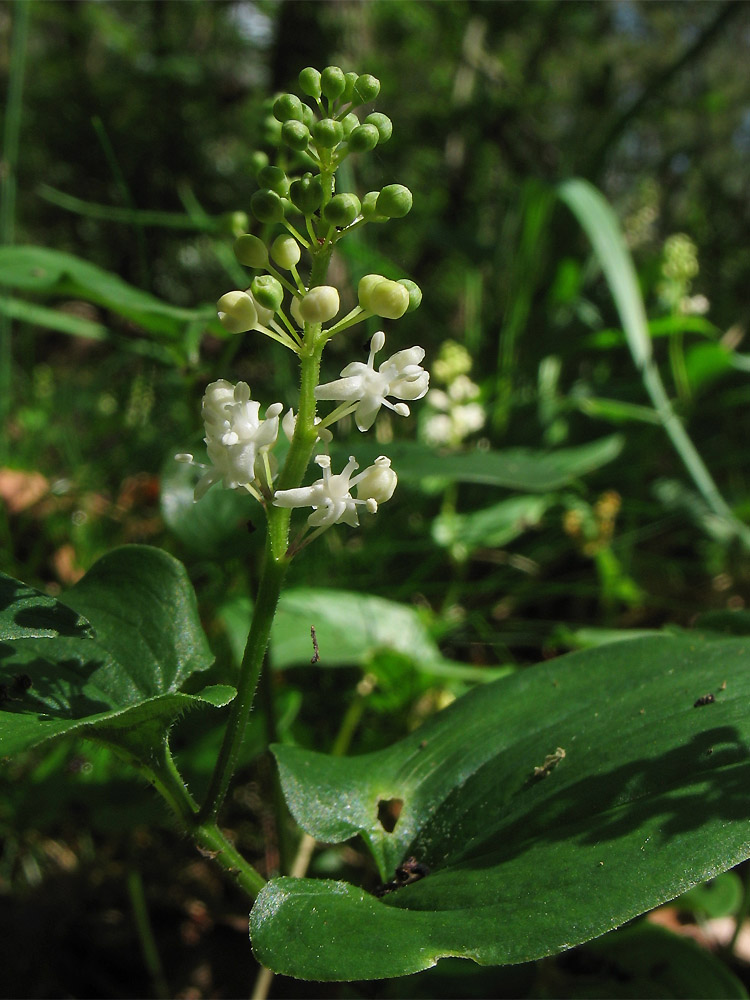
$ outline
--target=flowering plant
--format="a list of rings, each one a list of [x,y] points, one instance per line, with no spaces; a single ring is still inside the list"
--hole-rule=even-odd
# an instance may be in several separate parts
[[[350,759],[282,743],[272,746],[284,798],[303,833],[296,862],[265,880],[218,822],[238,763],[286,574],[293,559],[323,532],[355,529],[395,495],[399,465],[383,454],[361,469],[355,456],[329,455],[336,424],[351,415],[359,433],[371,431],[382,409],[407,418],[411,404],[430,395],[423,348],[407,343],[377,364],[387,336],[382,330],[371,335],[367,360],[351,360],[333,381],[320,381],[325,346],[366,318],[398,321],[418,308],[422,294],[413,280],[368,273],[357,285],[357,303],[346,314],[327,273],[335,248],[351,231],[405,216],[413,205],[410,190],[397,182],[359,196],[337,189],[336,171],[349,156],[366,153],[388,141],[393,127],[385,114],[360,110],[378,95],[378,80],[332,66],[299,74],[302,95],[283,94],[273,103],[279,141],[292,167],[263,163],[250,207],[263,236],[245,232],[234,244],[238,261],[254,272],[246,288],[227,291],[218,300],[218,317],[228,337],[264,335],[297,357],[300,393],[293,406],[256,400],[248,383],[220,378],[206,388],[202,404],[207,465],[184,453],[177,459],[199,469],[194,501],[222,488],[252,495],[264,511],[267,531],[250,629],[238,676],[200,687],[200,675],[213,660],[185,567],[159,549],[130,545],[106,555],[59,601],[6,576],[0,577],[0,640],[4,657],[0,701],[0,748],[4,757],[65,735],[102,744],[129,762],[163,797],[180,827],[253,901],[249,928],[256,957],[269,969],[308,980],[375,979],[414,973],[452,955],[489,965],[524,962],[586,942],[747,857],[745,788],[750,758],[745,704],[750,692],[747,641],[707,629],[698,636],[654,634],[584,650],[527,671],[480,671],[447,662],[401,617],[403,645],[437,668],[484,682],[388,748]],[[618,454],[622,439],[609,438],[563,454],[454,454],[467,481],[551,492]],[[444,390],[432,391],[433,425],[423,424],[424,437],[455,450],[482,425],[479,388],[468,377],[470,359],[450,350],[437,360]],[[185,712],[229,708],[208,786],[199,801],[178,770],[169,741],[173,724]],[[455,527],[476,544],[502,536],[545,509],[523,496],[469,516],[443,510],[446,540]],[[333,844],[360,836],[377,870],[354,883],[304,877],[314,841]],[[602,208],[589,186],[567,181],[560,194],[585,220]],[[601,224],[620,295],[630,280],[607,212]],[[649,343],[632,308],[637,359],[660,400]],[[367,628],[376,635],[385,601],[371,599]],[[669,434],[683,442],[680,423],[662,399]],[[377,682],[366,674],[356,691],[364,699]],[[607,551],[608,534],[602,530],[594,554]],[[440,453],[428,470],[439,477],[445,455]],[[690,457],[709,496],[711,484]],[[321,654],[312,629],[313,664]]]

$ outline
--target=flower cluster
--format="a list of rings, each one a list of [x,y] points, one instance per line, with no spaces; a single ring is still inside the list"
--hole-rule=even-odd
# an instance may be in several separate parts
[[[445,341],[433,368],[436,379],[445,385],[445,390],[432,388],[427,395],[428,412],[422,423],[422,436],[431,446],[459,447],[465,439],[483,427],[486,419],[485,411],[480,401],[481,389],[468,376],[471,366],[471,357],[463,346],[452,341]]]
[[[421,290],[408,278],[393,280],[381,274],[367,274],[358,282],[356,306],[341,318],[339,291],[324,280],[333,248],[346,234],[366,224],[404,217],[413,206],[408,188],[394,183],[360,197],[336,190],[336,170],[349,155],[365,153],[390,139],[393,125],[385,115],[374,112],[362,116],[355,111],[378,95],[379,82],[370,75],[347,74],[333,65],[321,72],[308,67],[299,76],[300,87],[311,103],[284,93],[273,102],[272,139],[285,149],[282,167],[271,164],[264,153],[255,159],[258,189],[250,200],[251,213],[270,235],[263,238],[247,232],[236,239],[234,250],[238,261],[255,272],[246,288],[226,292],[217,303],[218,319],[228,335],[258,331],[298,354],[303,373],[312,358],[318,366],[325,344],[334,336],[371,316],[396,321],[421,305]],[[290,454],[315,437],[324,444],[331,440],[330,426],[351,413],[360,432],[371,429],[382,406],[401,417],[410,415],[408,403],[426,396],[430,377],[422,365],[425,353],[418,345],[398,351],[375,367],[375,358],[386,344],[384,331],[372,336],[368,360],[346,364],[337,380],[307,387],[308,397],[296,416],[291,409],[281,421],[282,403],[268,405],[263,416],[246,383],[213,382],[203,398],[204,437],[210,463],[196,486],[195,499],[200,499],[213,484],[249,491],[268,508],[313,507],[306,524],[315,534],[339,522],[356,527],[361,511],[373,513],[392,496],[398,479],[385,455],[356,476],[357,463],[353,456],[341,472],[334,475],[328,454],[315,456],[323,476],[307,488],[281,471],[272,453],[281,428],[291,441]],[[334,401],[337,405],[324,417],[313,416],[318,401]],[[309,269],[300,266],[304,252],[309,258]],[[177,457],[196,465],[190,454]],[[279,477],[286,488],[273,489]],[[297,426],[304,411],[306,427]]]

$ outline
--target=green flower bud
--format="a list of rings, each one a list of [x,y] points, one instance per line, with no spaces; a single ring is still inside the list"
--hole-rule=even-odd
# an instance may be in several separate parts
[[[344,137],[348,138],[352,131],[360,125],[359,117],[353,112],[349,112],[341,121]]]
[[[304,321],[314,323],[323,323],[332,318],[338,313],[340,306],[338,290],[332,286],[316,286],[309,291],[300,303],[299,312]]]
[[[282,123],[289,121],[302,121],[302,103],[296,95],[289,93],[284,93],[273,103],[273,113],[276,120]]]
[[[351,133],[348,138],[349,149],[353,152],[366,152],[375,148],[380,138],[378,130],[374,125],[368,124],[363,124],[355,128]]]
[[[251,291],[253,296],[259,305],[274,312],[278,310],[283,300],[283,288],[279,281],[270,274],[256,276],[251,283]]]
[[[406,311],[411,312],[415,311],[420,306],[422,299],[422,293],[420,288],[413,280],[406,278],[400,278],[397,283],[405,287],[409,295],[409,305]]]
[[[278,146],[281,141],[281,125],[273,116],[269,115],[263,120],[262,127],[262,139],[264,144],[271,146]]]
[[[268,155],[262,151],[255,151],[250,155],[249,162],[250,170],[253,176],[257,178],[258,172],[268,165],[269,161]]]
[[[366,117],[364,123],[374,125],[378,130],[380,144],[388,141],[392,134],[392,122],[390,118],[384,114],[377,112],[373,112]]]
[[[327,149],[332,149],[341,142],[344,136],[344,130],[341,122],[331,118],[327,118],[316,122],[312,128],[312,133],[317,146]]]
[[[375,274],[369,274],[360,279],[358,286],[358,298],[360,306],[371,311],[366,303],[369,301],[369,296],[372,289],[382,282],[387,280],[383,275]]]
[[[284,171],[280,168],[276,166],[266,166],[259,171],[257,176],[257,180],[260,187],[269,189],[273,191],[281,197],[286,197],[289,190],[289,181]]]
[[[343,193],[334,196],[325,206],[323,214],[327,222],[338,227],[343,227],[352,223],[360,213],[361,204],[356,195],[349,193]]]
[[[364,197],[361,206],[361,214],[367,221],[374,222],[383,222],[387,221],[386,217],[377,214],[376,207],[376,203],[380,192],[376,191],[370,191]]]
[[[376,204],[378,213],[389,218],[402,218],[411,210],[413,198],[410,190],[401,184],[392,184],[382,188]]]
[[[345,86],[341,98],[344,103],[353,102],[358,103],[354,89],[359,76],[356,72],[350,72],[345,74]]]
[[[220,218],[220,227],[223,232],[228,233],[236,237],[238,237],[248,229],[249,225],[249,219],[246,212],[241,211],[236,211],[223,214]]]
[[[295,239],[290,235],[286,234],[282,234],[275,239],[271,247],[271,255],[278,266],[288,271],[299,262],[301,255],[301,250],[299,245]]]
[[[316,120],[317,120],[313,110],[306,104],[302,104],[302,123],[311,131]]]
[[[368,102],[375,99],[378,95],[380,90],[380,81],[375,77],[369,74],[364,74],[359,76],[354,86],[354,92],[362,103]]]
[[[285,122],[281,129],[281,138],[284,143],[291,148],[298,151],[306,151],[311,138],[309,129],[303,122],[290,120]]]
[[[396,320],[404,315],[410,305],[410,298],[409,291],[401,284],[378,275],[367,275],[360,282],[358,288],[358,296],[360,306],[370,312],[383,318]]]
[[[237,259],[240,263],[248,267],[258,268],[262,268],[266,266],[268,261],[268,254],[267,249],[263,241],[259,238],[251,234],[244,234],[237,239],[234,244],[234,252]]]
[[[343,93],[346,84],[344,72],[338,66],[328,66],[323,71],[321,75],[321,93],[330,100],[338,98]]]
[[[253,194],[250,203],[250,207],[253,214],[261,223],[276,223],[281,221],[284,217],[284,206],[281,197],[274,191],[267,189],[261,189]]]
[[[321,97],[321,73],[316,69],[312,67],[307,67],[300,72],[298,79],[301,91],[308,96],[317,99]]]
[[[290,198],[297,209],[307,216],[314,214],[320,206],[322,199],[322,188],[319,175],[314,176],[308,172],[290,185]]]
[[[258,321],[257,311],[252,299],[247,293],[240,291],[230,291],[222,296],[217,302],[218,316],[221,323],[228,332],[234,334],[246,332],[254,328]]]

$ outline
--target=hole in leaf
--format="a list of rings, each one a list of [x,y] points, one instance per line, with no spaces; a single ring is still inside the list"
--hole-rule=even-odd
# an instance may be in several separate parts
[[[392,833],[400,816],[404,803],[399,797],[386,800],[382,799],[378,802],[378,820],[385,831],[389,833]]]

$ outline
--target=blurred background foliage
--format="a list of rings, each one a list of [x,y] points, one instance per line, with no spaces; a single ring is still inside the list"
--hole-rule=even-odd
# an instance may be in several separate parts
[[[620,431],[624,444],[618,458],[534,496],[433,475],[403,485],[372,528],[330,531],[292,566],[292,586],[331,586],[408,603],[444,656],[477,668],[518,667],[621,629],[689,624],[701,610],[743,608],[750,599],[746,553],[715,526],[656,420],[621,333],[609,289],[574,216],[551,195],[555,183],[585,177],[609,198],[633,254],[663,377],[693,440],[738,517],[750,517],[747,324],[750,121],[750,6],[740,2],[536,2],[284,0],[17,3],[0,6],[0,71],[7,82],[3,134],[18,133],[15,209],[5,224],[5,242],[68,253],[102,270],[77,273],[73,262],[56,277],[5,249],[1,264],[3,342],[13,345],[5,376],[0,569],[58,593],[115,544],[132,541],[163,545],[188,565],[217,657],[217,674],[234,670],[248,603],[262,530],[252,500],[214,491],[193,509],[188,471],[172,462],[174,452],[199,448],[201,392],[214,378],[246,379],[262,402],[293,401],[297,376],[287,356],[259,335],[228,339],[213,319],[215,298],[244,281],[230,246],[255,189],[253,153],[267,147],[269,103],[309,65],[373,73],[383,84],[376,106],[395,122],[389,145],[347,163],[340,180],[358,194],[399,181],[416,195],[409,218],[365,229],[344,242],[331,272],[346,304],[364,272],[413,277],[424,290],[423,305],[389,331],[389,345],[423,344],[442,398],[398,427],[381,418],[377,448],[387,451],[391,436],[441,443],[429,418],[450,411],[455,424],[442,445],[457,451],[578,448]],[[368,702],[355,693],[363,663],[328,671],[282,663],[264,697],[277,699],[282,738],[332,744],[345,716],[355,750],[384,744],[465,689],[466,674],[437,679],[400,654],[374,649],[368,662],[378,681]],[[0,812],[6,843],[0,878],[33,894],[92,855],[91,836],[112,837],[118,822],[100,804],[113,762],[96,756],[95,780],[71,749],[67,756],[23,761],[6,778],[46,796],[65,774],[85,832],[54,826],[55,807],[38,814],[36,828],[14,793]],[[271,770],[262,757],[235,803],[240,844],[277,864],[256,830],[270,824],[262,793]],[[193,873],[168,905],[215,905],[220,889]],[[127,840],[128,865],[153,851],[152,809],[140,813],[123,791],[127,814],[142,824],[139,843]],[[99,969],[102,979],[66,987],[79,995],[130,995],[142,987]],[[361,328],[330,345],[330,378],[363,346]],[[212,984],[191,983],[195,996],[241,991],[248,979],[222,978],[207,958]],[[200,778],[214,750],[215,735],[207,731],[186,770]],[[326,874],[363,862],[353,853],[319,862]],[[186,947],[197,948],[206,927],[189,911]],[[57,969],[24,995],[45,995],[66,977]],[[115,276],[145,294],[126,307]],[[19,99],[12,99],[22,42],[26,62]],[[27,40],[19,39],[20,9],[29,12]],[[480,418],[455,407],[480,404]]]

